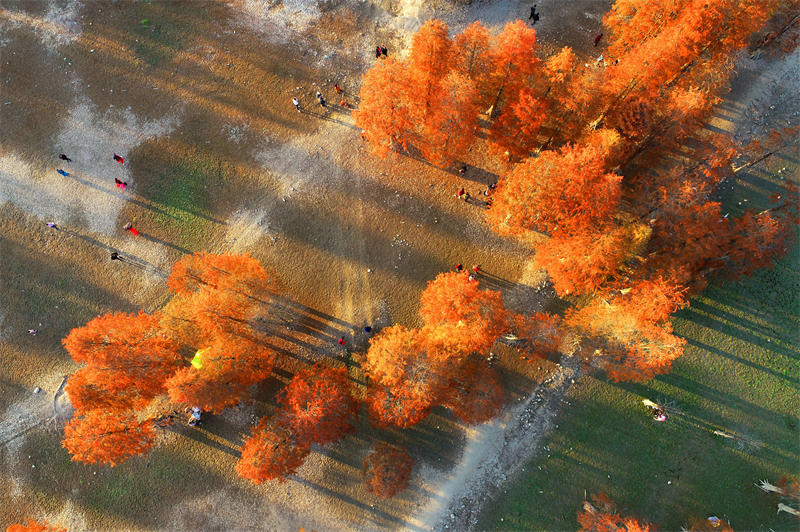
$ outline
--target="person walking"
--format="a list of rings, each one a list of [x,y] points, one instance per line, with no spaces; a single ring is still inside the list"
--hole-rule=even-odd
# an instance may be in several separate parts
[[[465,175],[467,170],[467,165],[463,165],[463,166],[459,168],[459,174],[461,175]]]
[[[117,252],[112,252],[110,256],[111,260],[118,260],[122,262],[124,262],[124,258]]]
[[[463,199],[464,194],[466,193],[464,187],[460,187],[456,195],[459,199]]]
[[[539,19],[539,15],[536,11],[536,9],[537,5],[535,3],[530,9],[529,21],[530,20],[532,20],[532,25],[536,25],[535,24]]]
[[[70,174],[62,169],[57,169],[57,172],[61,175],[65,177],[68,177]]]
[[[596,47],[600,41],[603,36],[603,33],[599,33],[594,39],[594,46]]]
[[[116,187],[120,188],[124,190],[127,186],[127,182],[124,182],[116,178],[114,179]]]
[[[50,228],[58,229],[57,224],[53,222],[49,222],[45,225]]]
[[[318,91],[317,90],[316,96],[317,100],[321,107],[325,108],[326,107],[326,103],[324,98],[320,92]]]
[[[124,158],[115,153],[113,153],[113,157],[114,161],[120,164],[124,164]]]
[[[344,336],[343,336],[338,340],[338,344],[341,346],[344,346],[346,342]]]
[[[131,233],[135,236],[139,236],[139,231],[132,226],[132,223],[128,222],[123,228]]]
[[[59,154],[59,159],[60,159],[67,162],[72,162],[72,160],[66,155],[62,153],[63,154]]]
[[[339,85],[337,84],[339,83],[335,83],[334,86],[334,90],[335,90],[337,94],[341,94],[343,91]]]
[[[301,106],[299,101],[296,97],[292,97],[292,102],[298,112],[301,112]]]

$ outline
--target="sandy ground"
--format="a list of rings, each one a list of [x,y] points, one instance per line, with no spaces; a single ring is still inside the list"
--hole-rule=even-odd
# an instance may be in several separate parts
[[[358,81],[379,41],[398,51],[422,22],[434,14],[446,20],[454,31],[479,18],[496,30],[507,21],[527,17],[528,2],[500,1],[462,5],[443,0],[309,2],[290,0],[236,0],[227,4],[138,2],[0,1],[0,250],[0,526],[31,517],[46,518],[73,529],[297,529],[331,530],[464,528],[472,524],[480,504],[533,453],[577,368],[544,362],[529,366],[503,349],[498,362],[512,398],[507,414],[493,423],[465,431],[443,409],[410,431],[378,431],[363,423],[351,438],[315,451],[296,476],[284,483],[256,487],[234,477],[233,465],[252,418],[272,410],[271,393],[302,364],[321,357],[346,358],[334,340],[345,334],[351,352],[365,347],[362,325],[417,324],[417,297],[426,282],[457,263],[480,264],[493,276],[481,279],[487,287],[503,290],[507,305],[525,311],[545,307],[553,294],[529,265],[525,246],[495,237],[483,224],[483,212],[452,197],[461,184],[477,192],[502,169],[485,165],[481,148],[475,148],[468,162],[479,167],[463,178],[406,156],[377,160],[366,152],[346,110],[313,108],[314,91],[332,92],[333,81],[345,87],[347,99],[357,104]],[[53,398],[64,376],[75,369],[59,342],[69,330],[106,311],[156,310],[167,298],[163,275],[182,254],[198,250],[248,252],[278,272],[291,298],[299,329],[280,331],[279,342],[288,355],[277,378],[254,391],[254,399],[194,430],[182,427],[163,433],[158,450],[113,469],[72,464],[59,445],[62,421],[54,417]],[[588,53],[609,1],[537,2],[542,16],[536,27],[545,50],[569,44]],[[382,501],[363,491],[358,468],[375,439],[406,443],[418,460],[411,488],[392,501]],[[113,249],[132,259],[124,267],[107,261]],[[311,112],[298,114],[289,102],[298,96]],[[143,234],[137,239],[121,229],[132,220]],[[113,186],[114,177],[129,183],[125,192]],[[127,159],[121,167],[110,158],[114,151]],[[63,151],[74,160],[65,164],[55,157]],[[54,171],[63,167],[72,174],[65,178]]]

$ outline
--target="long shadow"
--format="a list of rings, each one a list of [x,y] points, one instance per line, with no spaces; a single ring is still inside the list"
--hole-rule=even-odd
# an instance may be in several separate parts
[[[118,198],[124,201],[132,203],[142,208],[150,210],[158,214],[177,219],[175,216],[151,204],[143,202],[132,197],[98,185],[85,179],[79,177],[74,173],[70,173],[69,177],[79,182],[84,185]]]
[[[766,340],[747,333],[736,326],[725,323],[719,319],[704,314],[689,307],[680,311],[676,316],[686,319],[695,323],[717,331],[721,333],[761,347],[795,360],[800,360],[800,352],[784,347],[777,342],[766,342]]]
[[[335,110],[335,109],[326,114],[324,114],[314,111],[303,109],[301,113],[320,119],[332,122],[349,128],[355,130],[359,130],[360,128],[354,124],[348,123],[333,117],[332,114]]]
[[[187,249],[177,245],[152,236],[144,232],[140,232],[139,236],[148,241],[155,243],[160,244],[164,246],[169,247],[181,253],[189,256],[192,252]]]
[[[503,278],[502,278],[482,269],[472,275],[476,276],[481,283],[493,288],[501,290],[509,290],[521,285]]]
[[[164,427],[164,429],[191,439],[201,444],[226,453],[236,458],[241,458],[241,451],[234,447],[228,446],[214,440],[205,435],[203,430],[207,430],[208,421],[204,421],[200,428],[188,426],[179,420],[171,425]]]
[[[109,252],[117,251],[115,248],[97,240],[87,235],[82,234],[72,230],[61,227],[59,227],[58,230],[66,234],[80,239],[96,247],[104,249]]]
[[[375,516],[385,521],[401,526],[407,527],[411,525],[405,520],[358,500],[334,490],[303,478],[298,475],[293,475],[290,480],[323,493]]]
[[[691,308],[695,309],[714,316],[721,320],[731,322],[754,333],[766,336],[770,336],[777,339],[781,337],[781,332],[751,320],[746,319],[712,305],[710,305],[696,298],[691,300]],[[729,304],[725,300],[724,304]]]
[[[751,418],[762,420],[762,423],[766,423],[771,416],[774,416],[774,412],[750,402],[725,393],[706,385],[690,379],[674,372],[669,374],[656,377],[656,379],[666,384],[680,388],[691,394],[695,394],[703,398],[723,405],[729,408],[747,413]],[[779,427],[781,427],[774,421],[770,422]]]
[[[121,262],[157,275],[165,279],[169,277],[169,273],[149,262],[135,256],[127,254],[125,254]]]
[[[134,255],[127,253],[120,253],[122,258],[119,262],[133,266],[143,270],[151,272],[165,278],[169,276],[169,274],[151,263]],[[80,239],[94,246],[104,249],[109,252],[118,252],[119,250],[95,239],[91,237],[60,226],[57,230]],[[186,253],[191,253],[187,251]]]
[[[784,380],[796,386],[800,386],[800,378],[792,377],[769,368],[752,362],[744,358],[739,357],[707,344],[687,337],[687,342],[691,345],[695,347],[750,367],[754,369]]]

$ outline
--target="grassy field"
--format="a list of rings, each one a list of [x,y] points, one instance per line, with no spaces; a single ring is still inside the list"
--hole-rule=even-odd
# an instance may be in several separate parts
[[[782,475],[797,475],[800,462],[798,431],[800,352],[798,348],[800,275],[797,245],[774,269],[762,270],[741,282],[718,282],[693,299],[690,307],[676,314],[673,321],[676,332],[688,340],[686,354],[675,363],[671,373],[644,383],[612,383],[599,376],[585,376],[570,391],[557,421],[558,429],[547,439],[537,458],[528,463],[522,476],[510,482],[494,503],[486,507],[479,523],[479,529],[567,530],[577,528],[576,515],[586,494],[604,492],[614,499],[623,511],[658,524],[663,530],[677,530],[691,518],[704,518],[712,514],[727,519],[736,530],[795,530],[798,522],[784,513],[776,515],[776,501],[753,486],[760,479],[778,480]],[[759,208],[779,186],[776,173],[755,172],[722,193],[723,202],[736,215],[749,204]],[[670,405],[675,411],[664,424],[652,421],[640,401],[645,398]],[[713,435],[715,429],[737,436],[736,441]]]

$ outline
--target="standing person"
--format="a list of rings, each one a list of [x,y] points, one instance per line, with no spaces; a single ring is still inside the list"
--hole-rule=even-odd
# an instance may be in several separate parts
[[[594,39],[594,46],[596,47],[603,36],[603,33],[599,33]]]
[[[57,225],[53,222],[49,222],[45,225],[50,228],[58,229]]]
[[[324,108],[326,107],[326,103],[324,98],[320,92],[318,90],[316,94],[316,95],[319,105]]]
[[[118,188],[122,188],[124,190],[127,186],[127,182],[124,182],[116,178],[114,179],[115,183],[115,184]]]
[[[463,165],[460,169],[459,167],[459,174],[464,175],[466,175],[465,174],[467,170],[467,165]]]
[[[59,159],[63,160],[67,162],[72,162],[72,160],[66,155],[62,153],[63,154],[59,154]]]
[[[124,262],[124,258],[117,252],[112,252],[110,257],[112,261],[114,260],[118,260],[122,262]]]
[[[463,186],[458,190],[457,194],[456,194],[459,199],[463,199],[462,198],[466,192],[465,191],[464,187]]]
[[[338,340],[338,344],[341,346],[344,346],[346,342],[344,336],[343,336]]]
[[[382,53],[381,46],[379,45],[377,45],[375,50],[376,58],[380,58]]]
[[[337,84],[339,83],[335,83],[334,86],[334,90],[335,90],[337,94],[341,94],[343,91],[339,85]]]
[[[455,268],[456,272],[461,272],[463,269],[463,265],[460,263],[458,263]]]
[[[58,169],[57,172],[61,175],[65,177],[68,177],[70,174],[62,169]]]
[[[115,153],[113,153],[113,160],[120,164],[124,164],[124,158]]]
[[[384,57],[388,56],[388,48],[382,45],[381,44],[380,49],[381,53]]]
[[[292,100],[292,102],[298,112],[301,112],[301,108],[299,100],[295,97],[293,97]]]
[[[200,423],[201,417],[201,410],[199,406],[192,406],[190,413],[190,417],[188,421],[188,425],[192,426],[196,426]]]

